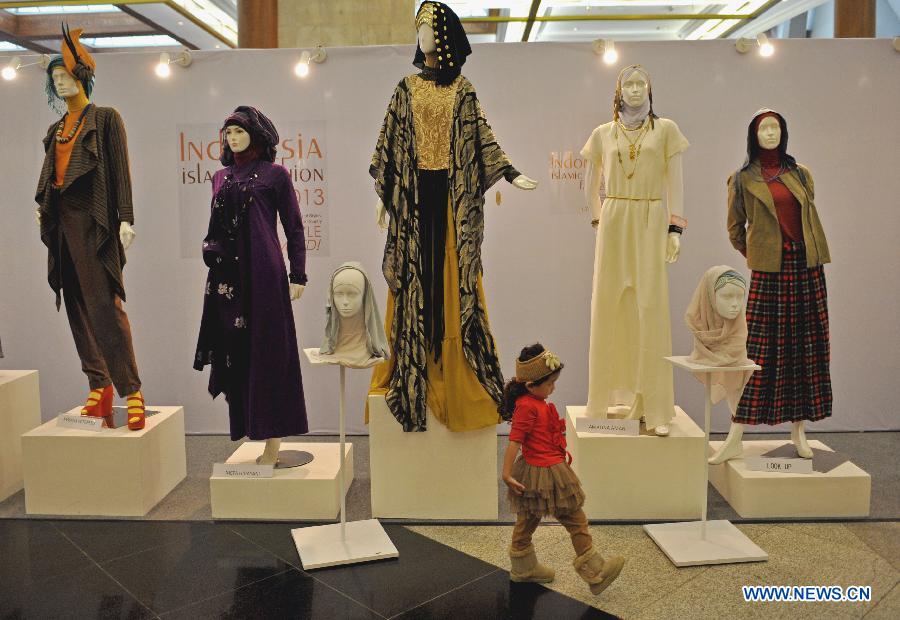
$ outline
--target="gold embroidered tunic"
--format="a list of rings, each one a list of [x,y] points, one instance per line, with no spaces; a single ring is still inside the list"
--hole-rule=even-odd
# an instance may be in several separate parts
[[[418,156],[418,168],[428,170],[449,170],[450,146],[454,108],[460,78],[458,77],[448,86],[438,86],[435,81],[425,79],[419,76],[411,76],[408,81],[412,97],[412,105],[416,148]]]

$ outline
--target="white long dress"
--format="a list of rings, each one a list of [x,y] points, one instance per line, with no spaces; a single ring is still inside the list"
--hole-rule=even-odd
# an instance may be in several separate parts
[[[588,416],[605,418],[608,405],[636,403],[633,413],[643,413],[648,429],[667,424],[674,416],[673,380],[671,366],[662,358],[671,354],[668,284],[665,258],[670,217],[662,199],[666,186],[667,165],[670,158],[690,146],[674,121],[659,117],[641,142],[640,154],[636,160],[629,160],[629,143],[620,127],[616,138],[614,122],[604,124],[594,130],[581,152],[582,156],[591,160],[595,170],[602,170],[606,193],[600,214],[596,240],[590,335]],[[633,141],[640,132],[631,130],[627,135]],[[626,177],[634,169],[632,179]],[[621,152],[621,165],[617,151]]]

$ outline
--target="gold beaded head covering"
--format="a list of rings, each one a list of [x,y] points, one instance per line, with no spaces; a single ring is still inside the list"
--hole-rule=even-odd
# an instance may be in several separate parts
[[[515,380],[521,383],[533,383],[562,370],[564,366],[556,355],[549,350],[545,350],[533,358],[524,361],[516,360],[516,375]]]
[[[637,64],[630,65],[622,69],[617,77],[614,98],[613,113],[615,121],[619,121],[621,113],[625,105],[622,96],[622,83],[628,79],[633,73],[638,72],[644,77],[647,83],[648,90],[649,116],[652,128],[653,126],[653,119],[657,118],[653,110],[652,86],[649,72],[642,65]]]
[[[416,30],[426,24],[430,25],[435,37],[437,68],[426,68],[425,61],[425,55],[418,44],[413,64],[424,72],[433,76],[437,83],[441,85],[449,84],[460,74],[462,65],[466,62],[466,58],[471,52],[471,48],[461,21],[452,9],[444,3],[439,2],[425,1],[419,8],[416,18]]]

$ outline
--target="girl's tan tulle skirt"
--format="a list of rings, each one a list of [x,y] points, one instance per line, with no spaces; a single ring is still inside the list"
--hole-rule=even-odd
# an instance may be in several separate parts
[[[577,475],[565,461],[549,467],[529,465],[520,455],[515,462],[512,469],[512,477],[525,486],[524,495],[517,495],[510,490],[507,495],[512,512],[517,513],[523,512],[540,516],[572,513],[581,508],[586,498]]]

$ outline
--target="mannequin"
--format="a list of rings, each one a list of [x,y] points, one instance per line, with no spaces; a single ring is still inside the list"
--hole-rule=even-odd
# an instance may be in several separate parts
[[[518,172],[497,143],[471,84],[460,72],[471,50],[460,20],[448,6],[439,2],[423,2],[415,18],[419,41],[413,64],[422,72],[403,78],[394,91],[370,168],[380,200],[378,220],[388,231],[382,270],[389,286],[386,332],[390,335],[392,359],[374,369],[370,394],[384,394],[391,412],[406,431],[426,431],[426,408],[452,431],[466,431],[495,425],[500,420],[497,408],[502,396],[503,377],[489,325],[481,280],[481,246],[484,218],[484,195],[501,177],[522,189],[534,189],[538,183]]]
[[[747,131],[747,158],[744,165],[728,179],[728,229],[732,245],[745,256],[752,273],[747,311],[748,335],[747,344],[748,356],[762,367],[748,382],[733,418],[733,423],[725,442],[709,462],[720,463],[740,455],[743,425],[792,423],[791,437],[800,457],[811,458],[812,453],[805,436],[804,421],[822,419],[831,415],[832,396],[829,370],[830,354],[827,300],[823,264],[831,261],[828,246],[814,202],[814,186],[811,172],[787,152],[787,126],[783,116],[773,110],[763,109],[754,114]]]
[[[606,418],[608,405],[627,405],[629,419],[645,419],[647,429],[662,437],[669,434],[668,422],[675,416],[672,371],[662,357],[672,354],[668,308],[668,283],[665,265],[676,261],[680,252],[680,236],[688,222],[684,219],[681,153],[690,145],[673,121],[655,116],[649,72],[639,65],[633,65],[620,72],[613,104],[614,120],[595,129],[580,153],[590,162],[585,195],[597,230],[590,346],[588,416]],[[665,208],[662,201],[662,191],[666,193]]]
[[[308,428],[294,321],[290,303],[301,298],[307,281],[305,269],[306,249],[302,220],[289,172],[274,161],[278,144],[278,132],[268,118],[255,108],[240,105],[225,121],[221,129],[223,144],[221,160],[225,168],[215,173],[209,231],[203,243],[203,256],[209,270],[194,368],[200,370],[211,364],[209,391],[214,398],[224,392],[228,403],[232,439],[267,440],[259,464],[276,464],[282,437],[307,433]],[[279,217],[287,239],[290,273],[286,270],[275,226]]]
[[[716,266],[706,272],[697,287],[685,315],[685,322],[694,334],[694,349],[688,360],[702,365],[717,367],[742,366],[754,364],[748,357],[746,349],[747,329],[744,310],[747,282],[743,276],[728,266]],[[754,372],[748,371],[739,373],[733,371],[695,375],[702,383],[711,382],[711,398],[713,405],[725,398],[733,416],[744,387]]]
[[[344,264],[334,272],[330,287],[330,296],[326,312],[327,318],[324,343],[316,355],[317,360],[353,368],[368,368],[388,358],[388,346],[380,315],[368,276],[359,263],[349,262]]]
[[[104,418],[104,426],[113,426],[113,386],[128,403],[128,429],[138,431],[145,427],[145,405],[133,349],[130,323],[122,305],[125,300],[123,273],[125,253],[135,238],[130,174],[124,125],[116,109],[94,106],[90,100],[94,82],[96,63],[79,41],[82,30],[70,31],[64,26],[62,54],[51,59],[47,68],[46,90],[51,108],[66,115],[50,127],[44,140],[45,157],[35,197],[39,207],[36,214],[42,240],[48,248],[48,282],[56,294],[58,310],[63,298],[76,347],[89,382],[90,392],[80,415]]]

